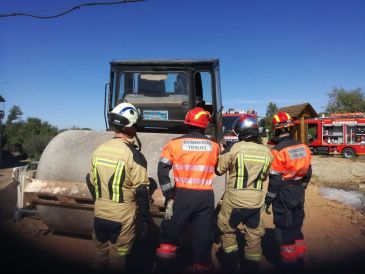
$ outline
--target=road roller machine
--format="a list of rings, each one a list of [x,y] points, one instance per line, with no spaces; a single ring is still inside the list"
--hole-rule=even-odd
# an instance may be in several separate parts
[[[135,105],[139,112],[139,119],[137,123],[137,135],[141,142],[141,150],[147,160],[147,169],[150,182],[150,195],[151,199],[150,210],[154,221],[158,226],[163,217],[164,209],[164,199],[158,184],[157,173],[157,167],[162,147],[170,140],[187,132],[188,128],[183,124],[186,113],[191,109],[197,106],[201,106],[212,114],[212,122],[207,128],[205,134],[219,143],[223,137],[222,126],[222,109],[218,59],[203,59],[199,60],[160,60],[110,61],[110,76],[109,83],[105,85],[104,117],[106,125],[106,131],[80,130],[67,130],[57,135],[46,147],[38,163],[30,165],[18,171],[15,177],[18,182],[18,194],[17,213],[18,217],[24,213],[34,210],[45,224],[57,231],[87,235],[91,235],[93,228],[93,200],[86,183],[86,177],[89,171],[93,151],[102,143],[112,138],[114,134],[109,128],[107,123],[106,114],[121,102],[127,102]],[[216,176],[214,184],[215,200],[216,205],[222,196],[224,189],[224,178]]]

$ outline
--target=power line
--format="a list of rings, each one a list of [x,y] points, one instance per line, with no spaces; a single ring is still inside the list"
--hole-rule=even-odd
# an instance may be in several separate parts
[[[69,13],[75,10],[80,9],[83,7],[90,6],[110,5],[119,4],[123,4],[131,2],[137,2],[146,1],[144,0],[123,0],[125,1],[105,2],[100,2],[86,3],[78,5],[61,13],[55,15],[47,16],[42,16],[26,13],[19,12],[4,14],[0,14],[0,17],[22,16],[26,16],[35,18],[40,19],[50,19],[59,17]]]

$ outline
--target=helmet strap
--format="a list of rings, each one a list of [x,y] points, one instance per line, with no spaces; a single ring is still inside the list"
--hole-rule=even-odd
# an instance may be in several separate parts
[[[201,133],[204,134],[205,130],[206,129],[202,128],[196,126],[188,125],[190,131],[196,131]]]
[[[134,126],[130,127],[124,127],[121,129],[114,128],[115,134],[116,132],[117,137],[122,138],[127,138],[131,139],[135,137],[136,133],[136,130]]]
[[[136,135],[136,128],[133,126],[129,127],[124,127],[122,131],[124,131],[122,132],[130,138],[134,138]]]
[[[260,143],[260,139],[258,135],[254,136],[252,136],[242,137],[240,138],[239,136],[239,140],[242,141],[249,142],[258,143],[258,144]]]
[[[274,131],[274,135],[277,137],[286,137],[291,135],[290,130],[289,128],[283,128],[281,129],[277,129]]]

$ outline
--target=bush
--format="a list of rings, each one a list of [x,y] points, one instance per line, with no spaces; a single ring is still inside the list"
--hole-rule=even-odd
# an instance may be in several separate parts
[[[24,152],[27,156],[30,159],[35,160],[39,160],[39,159],[45,148],[55,135],[36,135],[32,133],[24,139],[22,146]]]
[[[40,157],[43,151],[52,138],[60,132],[56,127],[52,126],[47,122],[45,122],[38,118],[28,118],[25,122],[20,119],[21,112],[20,107],[15,106],[10,110],[10,114],[15,113],[16,110],[17,115],[8,115],[13,118],[7,120],[6,125],[2,126],[2,132],[3,136],[2,140],[3,148],[11,152],[16,153],[34,160],[38,160]]]

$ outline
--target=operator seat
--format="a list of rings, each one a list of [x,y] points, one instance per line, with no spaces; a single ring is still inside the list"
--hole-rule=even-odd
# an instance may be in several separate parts
[[[140,94],[143,94],[149,96],[160,96],[166,93],[165,86],[165,82],[162,80],[153,80],[141,79],[139,75],[138,84],[138,89]]]

